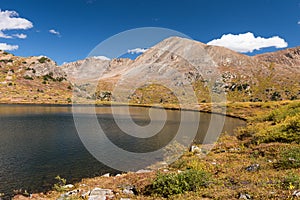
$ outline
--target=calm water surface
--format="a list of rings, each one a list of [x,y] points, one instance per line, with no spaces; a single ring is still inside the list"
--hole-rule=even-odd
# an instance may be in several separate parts
[[[106,166],[98,161],[86,150],[79,137],[75,127],[71,107],[65,106],[0,105],[0,193],[11,194],[14,189],[26,189],[31,192],[38,192],[50,189],[55,181],[54,177],[58,175],[65,178],[70,182],[74,182],[78,181],[82,178],[97,176],[108,172],[113,173],[118,173],[117,171]],[[124,149],[134,152],[150,151],[168,142],[173,137],[177,130],[180,119],[180,111],[171,110],[167,111],[167,121],[162,131],[158,134],[150,139],[137,140],[127,135],[122,134],[122,132],[115,123],[110,108],[105,106],[96,108],[98,120],[102,127],[108,134],[108,136],[111,141]],[[149,119],[148,108],[132,107],[130,109],[131,116],[123,115],[121,106],[118,115],[122,119],[124,123],[132,116],[134,122],[140,125],[146,125],[150,123]],[[207,130],[212,114],[201,113],[199,128],[195,141],[199,143],[203,140],[203,135]],[[238,119],[226,117],[223,130],[231,134],[236,127],[244,125],[244,121]],[[89,114],[82,113],[82,116],[88,119]],[[195,116],[195,111],[190,113]]]

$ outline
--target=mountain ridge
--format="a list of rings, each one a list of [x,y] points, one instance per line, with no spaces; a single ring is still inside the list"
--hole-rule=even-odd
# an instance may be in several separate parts
[[[299,79],[300,69],[300,47],[290,48],[274,52],[251,56],[239,53],[223,47],[209,45],[189,39],[177,37],[170,37],[153,46],[134,60],[126,58],[116,58],[109,60],[92,57],[57,66],[55,62],[45,56],[24,58],[15,56],[1,51],[0,56],[1,62],[0,91],[3,98],[0,102],[4,102],[59,103],[69,103],[73,93],[78,95],[83,100],[98,99],[102,101],[109,101],[113,100],[112,94],[115,87],[123,85],[132,89],[130,95],[126,97],[133,103],[173,103],[175,98],[164,93],[172,94],[167,88],[153,85],[160,83],[173,86],[173,90],[181,91],[184,85],[191,84],[198,97],[198,102],[209,102],[210,89],[217,91],[224,91],[229,101],[262,101],[292,99],[300,99]],[[213,87],[208,89],[207,84],[213,77],[217,77],[218,84],[214,83]],[[19,94],[17,98],[12,98],[14,93],[23,93],[17,90],[26,91],[23,95]],[[52,99],[56,87],[60,91],[55,93],[58,97]],[[156,98],[155,102],[152,97],[155,92]],[[39,91],[37,95],[33,90]],[[39,90],[44,91],[43,95]],[[57,95],[63,93],[67,95]]]
[[[235,52],[229,49],[223,47],[207,45],[200,42],[178,37],[172,37],[164,40],[155,45],[126,65],[120,65],[120,71],[118,70],[108,73],[104,70],[103,74],[98,77],[99,82],[98,86],[98,90],[105,92],[112,92],[114,86],[123,74],[119,71],[128,72],[126,76],[128,80],[125,85],[133,87],[136,84],[143,79],[145,79],[142,75],[151,76],[152,79],[159,79],[159,77],[168,77],[166,78],[180,79],[170,72],[176,70],[183,75],[182,80],[187,80],[194,85],[195,90],[205,87],[201,82],[206,81],[213,72],[217,73],[221,76],[224,83],[221,87],[228,93],[229,100],[239,101],[243,100],[250,101],[261,101],[299,98],[299,91],[294,88],[299,88],[299,83],[296,81],[300,73],[300,65],[296,65],[292,67],[283,65],[280,63],[273,63],[257,56],[249,56]],[[207,102],[210,97],[206,97],[198,100]],[[112,62],[116,61],[123,63],[122,58],[118,59],[113,59]],[[180,85],[183,83],[174,81],[173,85]],[[138,75],[132,75],[134,70],[139,71]],[[282,86],[286,87],[287,92],[283,91]],[[293,81],[289,83],[291,77],[295,77]],[[134,103],[139,103],[141,100],[134,100]],[[167,99],[170,97],[162,97],[161,99]],[[152,100],[148,100],[143,103],[148,103]],[[286,51],[292,51],[295,49],[289,49]],[[159,76],[155,72],[160,72]],[[200,84],[200,88],[195,87]],[[139,97],[148,95],[143,94]],[[252,91],[251,85],[254,91]]]

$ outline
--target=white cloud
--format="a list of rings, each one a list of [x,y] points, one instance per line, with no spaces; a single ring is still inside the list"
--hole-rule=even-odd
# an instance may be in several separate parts
[[[52,34],[60,36],[60,32],[57,31],[53,29],[51,29],[50,28],[49,33],[53,33]]]
[[[140,48],[136,48],[134,49],[128,50],[127,53],[134,54],[144,53],[144,52],[148,50],[146,49]]]
[[[111,59],[105,56],[95,56],[92,58],[103,60],[111,60]]]
[[[28,36],[24,34],[18,34],[8,35],[3,32],[3,31],[10,30],[17,30],[22,29],[24,30],[32,28],[33,26],[32,22],[24,18],[19,17],[19,14],[15,11],[7,11],[9,10],[3,11],[0,8],[0,38],[4,38],[9,39],[16,37],[17,38],[24,39]],[[17,45],[12,45],[5,43],[0,43],[0,49],[2,50],[13,51],[11,50],[16,50],[20,47]]]
[[[11,45],[4,43],[0,43],[0,50],[1,50],[9,51],[16,50],[20,47],[17,45]]]
[[[9,39],[7,38],[12,38],[12,36],[7,35],[1,31],[0,32],[0,38],[4,38]]]
[[[8,35],[4,33],[1,31],[0,32],[0,38],[3,38],[10,39],[14,37],[16,38],[23,39],[27,38],[27,35],[25,34],[14,34],[11,36],[12,35]]]
[[[17,12],[13,11],[7,11],[9,10],[3,11],[0,10],[0,30],[7,30],[24,29],[24,30],[27,29],[34,27],[33,26],[32,22],[24,18],[20,18]]]
[[[240,34],[236,35],[230,34],[223,35],[220,39],[215,39],[207,43],[209,45],[222,46],[241,53],[253,52],[255,50],[259,50],[263,48],[271,47],[280,48],[284,48],[288,46],[287,42],[283,39],[278,36],[274,36],[269,38],[257,37],[255,37],[253,33],[249,32],[248,33]]]
[[[12,36],[19,38],[19,39],[23,39],[27,38],[27,35],[25,34],[15,34]]]
[[[298,25],[300,25],[300,21],[298,21]]]

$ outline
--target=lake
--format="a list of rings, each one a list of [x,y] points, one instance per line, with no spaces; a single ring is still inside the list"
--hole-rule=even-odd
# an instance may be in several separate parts
[[[38,192],[50,189],[55,181],[54,177],[58,175],[65,178],[70,182],[76,182],[83,178],[98,176],[107,173],[117,174],[119,171],[111,168],[101,163],[90,154],[83,144],[75,126],[71,106],[27,105],[0,105],[0,192],[11,195],[14,189],[25,189],[30,192]],[[133,152],[149,152],[164,145],[173,138],[178,128],[181,118],[181,112],[176,110],[166,110],[167,119],[161,132],[150,138],[137,138],[123,134],[116,123],[109,106],[100,106],[96,108],[97,119],[110,140],[115,144],[128,151]],[[124,123],[129,123],[130,117],[137,125],[146,126],[150,123],[149,108],[137,107],[130,107],[130,115],[123,113],[123,107],[118,107],[116,116]],[[218,115],[214,114],[202,113],[190,111],[183,111],[189,116],[200,115],[200,122],[194,142],[201,143],[207,130],[211,118]],[[226,117],[223,130],[231,134],[236,127],[245,125],[245,122],[236,118]],[[85,113],[86,107],[83,106],[78,116],[88,122],[91,116],[89,112]],[[192,121],[188,120],[184,122],[187,128]],[[159,116],[156,123],[160,124],[160,119]],[[143,159],[139,162],[143,163]]]

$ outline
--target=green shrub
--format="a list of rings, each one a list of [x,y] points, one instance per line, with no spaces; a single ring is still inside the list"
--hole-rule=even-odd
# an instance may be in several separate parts
[[[295,142],[300,144],[300,103],[296,102],[286,106],[283,106],[270,112],[263,116],[258,116],[252,119],[245,128],[241,128],[239,132],[239,139],[242,139],[251,137],[254,143],[262,143],[277,142],[288,143]]]
[[[64,187],[66,184],[66,179],[59,177],[61,176],[56,176],[55,178],[57,181],[58,182],[53,185],[53,190],[57,191],[58,192],[63,192],[67,189]]]
[[[298,146],[294,146],[292,147],[286,148],[282,150],[279,154],[279,158],[277,162],[275,164],[274,162],[274,167],[284,169],[299,168],[300,166],[300,147]]]
[[[262,129],[258,130],[254,139],[255,140],[259,142],[257,143],[266,142],[264,143],[273,142],[278,142],[289,143],[293,142],[300,143],[300,114],[295,115],[297,116],[293,116],[291,117],[289,116],[283,121],[274,125],[269,125],[265,127]]]
[[[54,78],[53,76],[53,72],[49,72],[49,73],[43,76],[42,76],[44,81],[48,81],[51,80],[55,82],[56,81],[63,82],[61,81],[65,80],[67,79],[64,77],[58,77]]]
[[[172,195],[179,194],[189,191],[197,191],[199,188],[208,186],[210,181],[210,175],[208,172],[202,171],[192,170],[188,170],[181,173],[159,174],[161,173],[159,173],[153,183],[146,188],[146,194],[162,196],[166,198]]]
[[[6,63],[10,63],[8,62],[12,63],[14,61],[11,59],[1,59],[0,62]]]
[[[50,80],[55,80],[53,77],[53,73],[50,72],[50,73],[43,76],[43,80],[47,81]]]
[[[58,77],[55,79],[53,79],[59,82],[63,82],[61,81],[66,80],[66,78],[62,77]]]
[[[49,59],[46,57],[42,57],[37,60],[41,63],[45,63],[47,60],[49,63]]]
[[[27,80],[33,80],[33,78],[31,76],[25,75],[23,78]]]
[[[285,120],[288,116],[291,117],[296,115],[300,113],[300,104],[298,101],[297,103],[293,103],[287,106],[284,106],[271,112],[262,118],[262,120],[267,121],[273,121],[275,123],[279,123]]]
[[[300,189],[300,176],[297,174],[291,173],[284,177],[284,178],[281,185],[283,189]]]

